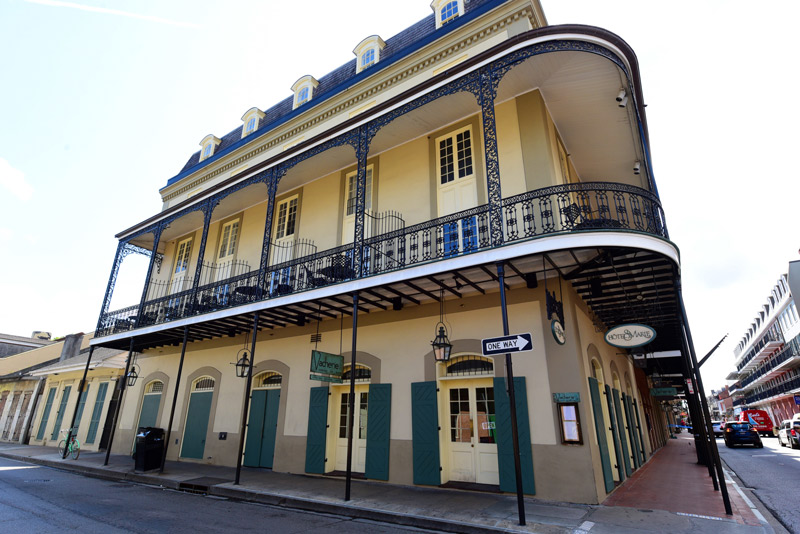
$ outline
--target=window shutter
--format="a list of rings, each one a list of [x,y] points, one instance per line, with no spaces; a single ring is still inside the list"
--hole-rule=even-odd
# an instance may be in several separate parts
[[[315,387],[310,389],[310,397],[308,423],[305,472],[310,473],[323,474],[325,469],[326,436],[327,424],[328,398],[328,387]]]
[[[370,384],[369,389],[367,440],[365,467],[365,477],[369,479],[388,480],[389,474],[390,429],[391,411],[391,384]]]
[[[436,381],[411,383],[412,395],[412,437],[413,459],[413,483],[420,485],[433,485],[437,486],[441,484],[439,447],[438,415]]]
[[[618,435],[622,450],[625,469],[627,476],[631,477],[632,471],[626,436],[625,435],[625,421],[623,417],[619,390],[615,389],[612,389],[616,415]]]
[[[506,389],[506,379],[498,376],[494,381],[494,389],[496,416],[496,427],[500,489],[507,492],[516,492],[516,481],[509,396]],[[517,418],[517,423],[523,494],[535,495],[535,488],[529,419],[525,377],[515,377],[514,382]]]
[[[605,390],[609,416],[610,420],[610,426],[617,463],[616,465],[620,481],[624,481],[626,477],[621,447],[619,439],[619,432],[618,428],[619,424],[615,417],[615,412],[613,402],[613,397],[610,386],[605,385]]]
[[[599,391],[598,382],[594,377],[588,377],[596,433],[600,452],[602,469],[606,492],[609,493],[614,489],[614,482],[610,463],[608,446],[605,431],[605,425]]]

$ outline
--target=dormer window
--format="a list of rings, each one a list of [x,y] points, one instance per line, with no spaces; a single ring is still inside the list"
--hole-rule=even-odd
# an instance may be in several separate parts
[[[200,161],[210,158],[214,153],[216,147],[220,144],[221,140],[212,134],[208,134],[200,143],[201,149]]]
[[[319,82],[310,75],[306,75],[295,82],[295,84],[291,87],[295,95],[294,97],[293,110],[311,100],[313,97],[313,90],[317,87]]]
[[[464,4],[463,0],[433,0],[431,6],[436,16],[436,28],[438,29],[443,25],[454,20],[459,16],[464,13]]]
[[[254,107],[247,111],[241,118],[243,122],[242,137],[243,138],[254,132],[258,129],[259,121],[264,118],[265,114],[256,107]]]
[[[376,63],[380,60],[380,52],[385,46],[385,42],[376,34],[365,39],[354,48],[353,52],[356,56],[356,72],[358,73]]]

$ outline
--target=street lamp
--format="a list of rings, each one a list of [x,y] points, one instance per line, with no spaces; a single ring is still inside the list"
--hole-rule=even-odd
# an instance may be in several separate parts
[[[127,376],[127,384],[130,388],[134,386],[139,376],[138,367],[134,364],[131,368]]]
[[[235,365],[236,369],[236,376],[241,378],[245,378],[249,376],[250,371],[250,367],[249,352],[245,347],[239,350],[237,357],[237,361]]]
[[[452,345],[448,339],[446,327],[444,323],[444,289],[441,287],[439,300],[440,306],[440,313],[439,320],[435,328],[435,337],[431,344],[433,348],[434,355],[436,362],[447,362],[450,358],[452,349]]]

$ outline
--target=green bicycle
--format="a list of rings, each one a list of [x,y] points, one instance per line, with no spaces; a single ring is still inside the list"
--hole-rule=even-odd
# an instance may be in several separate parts
[[[80,453],[80,444],[76,436],[72,434],[68,445],[66,441],[66,438],[61,440],[58,445],[58,452],[61,458],[65,458],[65,447],[66,449],[66,453],[71,455],[74,460],[76,460]],[[70,429],[62,429],[60,433],[67,435]]]

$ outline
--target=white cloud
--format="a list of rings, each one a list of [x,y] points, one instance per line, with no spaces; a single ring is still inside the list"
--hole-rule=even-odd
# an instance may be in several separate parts
[[[6,189],[19,199],[25,201],[29,200],[33,194],[33,187],[25,181],[25,174],[21,171],[12,167],[10,163],[4,159],[0,157],[0,186]]]
[[[0,227],[0,242],[3,242],[10,241],[13,236],[13,233],[11,229],[3,227]]]
[[[25,0],[30,3],[56,7],[63,7],[93,12],[133,18],[158,23],[186,27],[199,27],[198,25],[190,23],[178,21],[174,21],[154,16],[140,14],[119,10],[79,4],[57,0]]]

